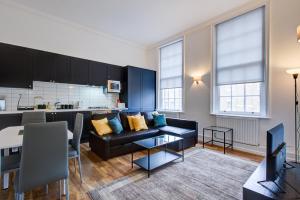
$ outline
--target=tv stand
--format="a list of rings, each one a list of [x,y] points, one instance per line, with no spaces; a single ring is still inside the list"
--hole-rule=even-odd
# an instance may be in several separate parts
[[[273,193],[277,195],[279,193],[286,193],[286,191],[281,188],[279,184],[276,183],[276,179],[275,181],[270,181],[264,180],[262,181],[261,181],[256,182]],[[269,183],[267,182],[272,183],[276,186],[278,186],[276,187],[280,190],[277,192],[278,191],[274,191],[270,188],[263,184],[264,183]]]
[[[243,200],[271,200],[276,199],[274,200],[296,199],[300,199],[300,195],[297,189],[300,184],[300,164],[294,163],[292,165],[285,163],[290,166],[285,169],[283,169],[279,179],[276,182],[276,184],[271,184],[267,186],[262,183],[266,183],[269,181],[261,181],[266,179],[266,162],[264,159],[257,168],[249,178],[243,187]],[[275,192],[279,190],[278,189],[282,192]]]

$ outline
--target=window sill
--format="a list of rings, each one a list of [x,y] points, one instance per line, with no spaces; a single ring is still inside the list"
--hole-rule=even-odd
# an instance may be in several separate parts
[[[232,117],[247,118],[262,119],[271,119],[271,117],[270,116],[266,116],[252,115],[243,115],[233,114],[217,113],[209,113],[212,115],[224,117]]]
[[[184,113],[184,111],[177,111],[163,110],[157,110],[158,112],[167,113]]]

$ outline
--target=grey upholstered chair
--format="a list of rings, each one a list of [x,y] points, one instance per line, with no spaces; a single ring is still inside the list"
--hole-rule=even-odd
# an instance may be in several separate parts
[[[45,112],[41,111],[38,111],[34,112],[23,112],[22,117],[22,119],[21,124],[24,125],[30,123],[45,123],[46,121],[46,116]]]
[[[69,199],[68,184],[68,178],[69,174],[68,165],[68,145],[67,122],[52,122],[48,123],[38,123],[26,124],[24,128],[23,144],[22,153],[19,172],[18,170],[15,180],[15,191],[17,200],[23,200],[25,192],[29,191],[39,186],[45,186],[49,183],[56,181],[64,180],[66,189],[66,199]]]
[[[7,173],[18,170],[19,168],[21,156],[18,154],[15,154],[11,155],[2,157],[1,164],[1,174],[6,173]]]
[[[2,174],[13,172],[18,170],[19,169],[21,156],[20,154],[15,154],[11,155],[2,157],[1,162],[1,175],[4,175]],[[1,150],[0,152],[1,154]]]
[[[83,114],[79,113],[76,114],[74,129],[73,132],[73,138],[70,146],[69,147],[69,158],[74,160],[75,174],[76,172],[76,160],[77,158],[79,168],[80,180],[82,184],[82,172],[80,154],[80,143],[83,127],[83,121],[84,117]]]

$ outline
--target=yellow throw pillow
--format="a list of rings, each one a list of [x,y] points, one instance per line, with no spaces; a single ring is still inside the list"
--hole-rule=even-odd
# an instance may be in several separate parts
[[[108,134],[113,132],[111,128],[108,123],[108,119],[106,118],[99,120],[92,120],[92,123],[96,130],[99,135],[101,135]]]
[[[137,117],[133,117],[132,120],[134,127],[135,131],[145,130],[148,129],[148,128],[146,124],[144,116],[135,116]]]
[[[134,130],[135,128],[132,120],[134,117],[141,116],[140,114],[136,114],[138,115],[127,116],[128,122],[130,129],[130,130]]]

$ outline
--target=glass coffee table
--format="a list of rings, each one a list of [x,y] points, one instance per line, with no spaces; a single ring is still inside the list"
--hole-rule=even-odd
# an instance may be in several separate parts
[[[154,137],[133,142],[132,145],[136,145],[143,148],[147,150],[147,155],[141,158],[134,160],[134,153],[132,150],[132,167],[133,169],[133,164],[135,164],[148,171],[148,176],[149,178],[150,176],[151,171],[157,168],[174,161],[178,159],[182,158],[182,161],[184,161],[184,153],[183,138],[170,135],[166,134],[158,136]],[[182,154],[180,154],[176,152],[169,149],[168,148],[168,144],[174,143],[176,142],[180,142],[182,149]],[[151,150],[153,149],[160,148],[158,147],[163,147],[158,152],[151,154]]]

